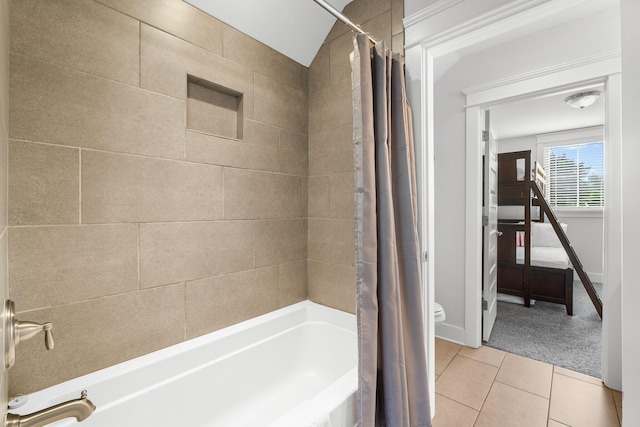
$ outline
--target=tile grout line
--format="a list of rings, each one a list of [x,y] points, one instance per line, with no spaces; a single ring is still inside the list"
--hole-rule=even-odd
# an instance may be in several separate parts
[[[571,427],[571,426],[565,424],[554,419],[548,418],[547,423],[547,425],[549,421],[553,421],[558,424],[562,426]]]
[[[125,86],[145,92],[168,98],[172,100],[186,102],[184,99],[177,98],[166,94],[141,87],[138,85],[113,78],[97,74],[91,71],[86,71],[82,69],[75,68],[71,65],[55,62],[51,60],[29,54],[14,51],[10,51],[10,55],[18,56],[24,58],[37,62],[61,68],[71,72],[98,79],[102,79],[111,83]]]
[[[468,356],[463,355],[458,353],[458,354],[455,355],[458,355],[467,359],[472,360],[476,362],[482,363],[488,366],[490,366],[498,369],[498,371],[501,367],[502,365],[502,361],[499,367],[492,364],[479,360],[473,358]]]
[[[225,177],[226,173],[225,168],[223,165],[221,168],[221,207],[222,209],[221,216],[224,221],[225,218]],[[186,143],[185,146],[186,148]]]
[[[138,22],[138,83],[138,87],[142,88],[141,84],[142,70],[142,23],[139,19]]]
[[[494,376],[492,381],[491,386],[484,399],[480,409],[478,413],[478,417],[476,418],[476,422],[477,422],[483,409],[485,404],[486,404],[488,397],[495,385],[497,376],[501,367],[501,366],[496,368],[498,369],[497,370]],[[488,366],[492,366],[494,365],[490,365]],[[502,361],[501,364],[502,365]]]
[[[136,227],[137,235],[137,254],[136,252],[137,260],[137,273],[138,289],[140,290],[142,289],[141,285],[140,264],[140,259],[141,259],[140,255],[141,225],[139,222]]]
[[[187,338],[187,281],[183,282],[184,290],[183,304],[184,310],[184,321],[183,338],[186,342]]]
[[[278,148],[277,171],[281,173],[282,173],[281,155],[282,153],[282,135],[283,129],[279,127],[277,127],[278,131]],[[254,84],[255,86],[255,81]]]
[[[108,154],[128,156],[145,159],[174,162],[213,166],[218,167],[224,167],[246,171],[261,173],[266,173],[283,176],[308,178],[307,176],[291,173],[286,173],[271,169],[260,169],[243,166],[238,166],[195,160],[186,159],[186,143],[182,155],[185,158],[169,157],[165,157],[148,154],[109,150],[91,147],[84,147],[77,145],[60,144],[55,142],[35,141],[35,140],[20,138],[10,138],[7,140],[27,144],[34,144],[62,148]],[[214,137],[218,137],[215,135],[205,134]],[[338,172],[346,174],[350,172]],[[192,132],[187,129],[186,132]],[[324,175],[316,175],[319,176],[326,176]]]
[[[495,382],[495,377],[486,395],[483,400],[482,405],[481,405],[479,410],[478,411],[478,416],[477,416],[475,421],[474,422],[474,426],[477,424],[485,404],[492,389],[493,389]],[[497,372],[496,375],[497,377]]]
[[[547,407],[546,426],[550,420],[562,425],[567,425],[564,423],[553,419],[550,412],[551,406],[551,401],[553,393],[555,378],[556,375],[561,375],[572,380],[576,380],[580,382],[597,386],[597,384],[567,375],[555,371],[555,365],[552,365],[551,377],[551,381],[548,398],[521,388],[504,382],[497,379],[507,354],[512,354],[507,352],[503,358],[498,370],[491,383],[489,390],[482,403],[479,410],[471,407],[457,400],[442,394],[436,393],[459,404],[478,412],[478,416],[474,422],[473,426],[478,422],[479,414],[483,411],[489,395],[494,388],[496,383],[517,389],[531,395],[542,398],[547,400]],[[441,373],[441,377],[449,368],[451,363],[456,356],[460,356],[495,368],[497,366],[466,356],[468,355],[461,354],[461,350],[466,346],[461,346],[455,353]],[[615,397],[615,391],[602,384],[599,386],[606,388],[609,392],[609,406],[613,406],[616,411],[616,418],[620,427],[622,424],[617,408]]]
[[[606,387],[602,381],[602,380],[595,377],[591,377],[594,378],[600,381],[600,384],[596,384],[592,382],[579,377],[568,375],[560,372],[556,372],[554,368],[558,365],[553,365],[554,367],[553,375],[561,375],[561,376],[577,380],[587,384],[590,384],[595,386]],[[579,374],[586,375],[576,371],[571,371]],[[565,369],[567,368],[562,368]]]
[[[277,303],[278,307],[279,307],[283,306],[281,305],[283,300],[282,293],[283,291],[281,285],[281,268],[279,263],[277,266],[276,264],[278,278],[277,283]]]
[[[472,410],[479,413],[480,411],[462,402],[460,402],[452,398],[442,394],[436,392],[436,395],[438,395],[449,400]]]
[[[461,346],[455,353],[451,358],[444,368],[439,376],[440,378],[444,373],[447,369],[448,369],[452,362],[459,353],[463,346]],[[314,260],[312,259],[312,261],[316,261]],[[324,261],[319,261],[322,262]]]
[[[160,157],[146,154],[107,150],[88,147],[84,147],[48,142],[36,141],[27,139],[11,138],[10,140],[21,143],[42,145],[52,147],[56,147],[81,150],[106,154],[111,155],[129,156],[139,158],[151,160],[166,161],[182,163],[193,164],[223,168],[223,167],[250,172],[270,174],[288,177],[297,177],[301,178],[306,176],[296,174],[284,173],[275,170],[259,169],[255,169],[247,167],[218,164],[179,158]]]
[[[533,392],[521,388],[516,386],[497,379],[496,379],[492,382],[495,383],[499,383],[506,386],[513,388],[531,395],[537,397],[542,398],[548,401],[550,401],[550,396],[549,398],[545,397]]]
[[[79,205],[78,208],[78,224],[82,226],[82,168],[82,149],[78,149],[78,201]]]
[[[603,386],[607,388],[609,391],[610,398],[613,403],[613,407],[615,411],[617,420],[618,420],[618,425],[621,426],[622,424],[622,422],[618,413],[617,407],[613,391],[613,389],[608,388],[603,382]]]
[[[455,357],[458,356],[465,358],[469,360],[472,360],[497,369],[496,373],[492,380],[489,390],[484,398],[479,410],[471,407],[463,403],[453,399],[450,399],[462,405],[470,408],[478,412],[474,425],[475,426],[483,409],[488,397],[496,382],[516,389],[527,393],[535,396],[542,397],[535,394],[511,385],[498,381],[497,377],[508,352],[503,352],[505,353],[502,358],[500,362],[500,366],[496,366],[489,363],[466,356],[459,352],[467,346],[461,346],[461,347],[454,356],[449,363],[442,372],[441,375],[445,372]],[[548,415],[547,417],[547,423],[548,421]]]

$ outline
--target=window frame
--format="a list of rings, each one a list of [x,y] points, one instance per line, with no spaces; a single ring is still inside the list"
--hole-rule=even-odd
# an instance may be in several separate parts
[[[537,161],[546,167],[544,159],[545,148],[560,146],[583,144],[593,142],[601,142],[606,145],[605,137],[604,126],[593,126],[595,127],[584,128],[551,133],[540,135],[536,135],[537,143]],[[600,206],[596,207],[592,206],[587,207],[583,206],[575,206],[571,207],[552,207],[557,216],[590,217],[603,217],[604,206]],[[545,170],[548,180],[549,171]],[[606,149],[603,149],[603,156],[605,155]],[[603,157],[603,165],[607,166]],[[606,171],[603,179],[606,179]],[[606,182],[604,186],[606,189]]]

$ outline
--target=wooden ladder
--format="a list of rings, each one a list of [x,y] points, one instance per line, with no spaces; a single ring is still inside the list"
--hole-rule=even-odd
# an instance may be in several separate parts
[[[579,277],[596,310],[602,319],[602,303],[590,279],[584,270],[582,265],[568,239],[566,234],[560,225],[556,217],[551,208],[548,204],[536,182],[531,181],[531,187],[535,196],[536,200],[534,204],[539,206],[542,211],[548,218]],[[544,218],[541,212],[540,219]]]

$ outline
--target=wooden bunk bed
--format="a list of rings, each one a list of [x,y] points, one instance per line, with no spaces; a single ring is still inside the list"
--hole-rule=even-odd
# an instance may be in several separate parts
[[[568,240],[565,231],[544,198],[545,174],[544,170],[537,162],[532,169],[531,150],[498,154],[498,206],[522,206],[524,219],[500,219],[498,225],[498,269],[497,276],[498,292],[523,298],[525,307],[529,307],[531,299],[565,305],[568,314],[573,315],[573,268],[575,268],[600,317],[602,317],[602,304],[598,296]],[[550,236],[558,244],[550,243],[549,233],[557,235],[557,240]],[[534,219],[531,215],[534,207],[537,213]],[[536,244],[550,245],[549,247],[537,246]],[[545,216],[549,221],[545,223]]]

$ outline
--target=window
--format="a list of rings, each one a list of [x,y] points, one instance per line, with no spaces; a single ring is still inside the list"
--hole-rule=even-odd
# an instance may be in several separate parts
[[[600,141],[583,143],[548,146],[544,147],[544,162],[547,175],[546,190],[546,197],[551,207],[568,208],[597,207],[604,207],[604,143]]]

